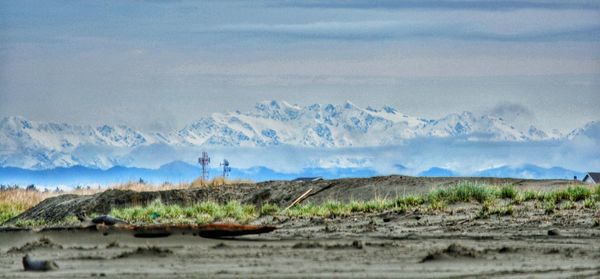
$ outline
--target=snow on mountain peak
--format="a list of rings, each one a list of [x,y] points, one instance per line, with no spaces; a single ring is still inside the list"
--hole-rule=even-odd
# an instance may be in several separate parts
[[[383,112],[384,111],[390,114],[396,114],[397,112],[397,110],[396,109],[389,106],[384,106],[383,108]]]
[[[405,115],[390,106],[385,106],[380,110],[369,107],[363,109],[349,101],[340,105],[330,104],[313,104],[303,107],[292,105],[284,101],[272,101],[258,102],[255,112],[243,113],[219,113],[198,122],[178,132],[183,137],[178,141],[190,144],[212,144],[234,146],[263,146],[283,144],[297,146],[326,147],[373,146],[396,144],[403,140],[419,137],[452,137],[463,136],[471,140],[515,141],[544,140],[549,138],[545,132],[532,126],[527,130],[520,130],[501,118],[487,115],[479,116],[467,111],[457,114],[451,114],[437,120],[422,119]]]
[[[216,113],[202,118],[178,131],[162,134],[141,132],[122,125],[117,126],[103,125],[97,127],[29,121],[22,117],[3,117],[0,121],[0,162],[4,165],[39,168],[76,165],[100,167],[111,167],[118,159],[111,153],[124,154],[137,148],[154,144],[162,144],[168,146],[220,146],[259,147],[281,145],[304,147],[370,147],[401,144],[405,140],[417,138],[457,138],[474,141],[529,141],[556,140],[564,137],[556,132],[547,133],[533,126],[521,129],[502,118],[488,115],[478,116],[470,112],[454,113],[438,119],[423,119],[402,114],[389,105],[379,110],[369,107],[363,109],[349,101],[340,105],[330,104],[313,104],[305,106],[292,105],[284,101],[271,100],[256,104],[254,110],[247,112]],[[573,132],[567,138],[600,133],[600,124],[593,122]]]

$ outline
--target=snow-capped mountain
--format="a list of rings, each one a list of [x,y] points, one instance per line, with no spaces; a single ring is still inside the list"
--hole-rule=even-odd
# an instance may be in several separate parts
[[[437,120],[428,120],[405,115],[390,107],[384,107],[380,110],[369,107],[364,109],[348,102],[342,105],[323,105],[317,104],[301,107],[283,102],[271,101],[257,104],[253,112],[218,113],[198,121],[186,127],[178,133],[180,143],[237,146],[265,146],[283,144],[314,147],[358,147],[400,144],[403,140],[421,137],[463,137],[468,140],[509,141],[533,141],[553,139],[556,135],[552,136],[533,126],[526,130],[520,130],[501,118],[487,115],[477,116],[469,112],[458,114],[452,114]]]
[[[35,169],[81,165],[91,167],[107,168],[117,165],[127,165],[131,159],[130,154],[141,148],[157,145],[175,147],[217,146],[222,147],[256,147],[285,146],[321,148],[376,147],[402,144],[406,140],[421,138],[451,138],[463,141],[520,142],[567,139],[556,132],[547,133],[533,126],[521,130],[500,117],[488,115],[479,116],[469,112],[448,115],[440,119],[424,119],[402,114],[392,107],[374,108],[361,108],[349,102],[340,105],[326,104],[315,104],[307,106],[293,105],[283,101],[259,102],[251,112],[239,112],[217,113],[204,117],[180,130],[165,134],[149,133],[135,130],[126,126],[115,126],[103,125],[98,127],[29,121],[21,117],[7,117],[0,120],[0,166],[10,166]],[[570,139],[599,125],[591,124],[570,134]]]
[[[566,136],[569,139],[574,139],[580,137],[596,138],[600,138],[600,121],[593,121],[588,123],[583,127],[574,130]]]
[[[20,117],[7,117],[0,120],[0,166],[16,166],[30,168],[42,168],[62,166],[70,166],[79,164],[103,167],[109,167],[117,163],[111,156],[116,150],[134,148],[138,146],[156,143],[155,138],[134,130],[125,126],[111,126],[105,125],[97,127],[65,124],[34,122]],[[89,153],[96,153],[90,157]]]

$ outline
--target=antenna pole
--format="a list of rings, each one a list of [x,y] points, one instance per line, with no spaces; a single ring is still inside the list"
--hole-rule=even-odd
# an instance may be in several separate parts
[[[231,168],[227,159],[224,159],[222,163],[219,165],[223,166],[223,178],[227,178],[228,177],[231,170]]]
[[[206,183],[208,179],[208,174],[210,161],[210,157],[209,157],[207,152],[203,151],[202,153],[202,157],[199,158],[198,161],[202,168],[202,176],[201,178],[203,183]]]

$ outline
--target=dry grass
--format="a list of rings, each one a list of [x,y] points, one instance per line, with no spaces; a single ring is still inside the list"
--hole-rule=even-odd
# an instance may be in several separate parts
[[[49,197],[58,195],[58,193],[54,193],[48,192],[46,193],[34,191],[28,191],[24,189],[13,189],[5,191],[0,191],[0,224],[9,219],[32,207],[36,205],[43,200]]]
[[[204,187],[212,187],[226,185],[247,184],[255,183],[254,182],[250,180],[236,179],[229,179],[222,177],[217,177],[209,181],[204,181],[203,179],[199,178],[195,180],[191,183],[191,187],[193,188]]]
[[[58,195],[58,193],[48,192],[28,191],[24,189],[13,189],[6,191],[0,191],[0,205],[7,204],[11,204],[15,209],[25,210],[37,204],[46,198]]]
[[[0,224],[13,217],[36,205],[40,202],[47,198],[64,194],[86,195],[90,195],[106,191],[111,189],[128,190],[139,192],[172,190],[177,189],[184,189],[206,187],[212,187],[226,185],[246,184],[254,182],[247,180],[231,180],[218,177],[204,183],[200,178],[191,183],[182,183],[176,184],[166,183],[159,185],[135,182],[131,182],[114,185],[106,188],[83,188],[62,192],[56,192],[28,191],[24,189],[13,189],[0,191]]]

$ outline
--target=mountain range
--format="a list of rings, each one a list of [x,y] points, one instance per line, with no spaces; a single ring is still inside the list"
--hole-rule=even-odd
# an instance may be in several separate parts
[[[158,149],[168,150],[193,147],[207,148],[230,147],[256,148],[285,146],[301,148],[365,148],[400,145],[405,141],[423,138],[455,139],[464,142],[512,142],[517,143],[570,140],[590,133],[597,138],[600,122],[592,122],[565,135],[555,131],[544,131],[533,126],[522,127],[495,115],[476,115],[470,112],[451,114],[439,119],[425,119],[406,115],[389,106],[378,109],[369,107],[361,108],[349,102],[340,105],[328,104],[316,104],[305,106],[293,105],[283,101],[268,101],[256,104],[254,110],[247,112],[214,113],[175,131],[163,133],[141,131],[122,125],[105,125],[95,126],[31,121],[22,117],[7,117],[0,119],[0,167],[13,167],[25,169],[39,170],[79,166],[102,169],[131,165],[141,153],[149,154]],[[163,164],[174,160],[163,160]]]
[[[90,186],[100,186],[113,185],[121,183],[134,182],[141,180],[156,184],[161,184],[165,182],[176,183],[188,183],[198,178],[200,174],[200,168],[180,161],[175,161],[154,169],[130,167],[113,167],[105,170],[76,166],[65,168],[61,167],[45,170],[32,170],[10,167],[0,167],[0,185],[17,185],[24,186],[32,184],[42,187],[53,188],[59,186],[63,187]],[[230,178],[255,181],[274,180],[289,180],[300,177],[309,177],[320,176],[326,178],[365,177],[380,175],[376,170],[365,168],[308,168],[295,172],[283,172],[264,167],[252,167],[245,169],[233,168],[230,174]],[[483,177],[504,177],[550,179],[571,179],[575,176],[582,178],[584,174],[579,172],[557,167],[545,168],[533,165],[524,165],[516,167],[503,166],[467,174],[448,169],[436,167],[431,168],[418,174],[419,176],[438,177],[454,177],[464,175]],[[211,177],[220,176],[223,169],[211,168],[209,172]],[[407,168],[400,170],[394,174],[405,174]]]

